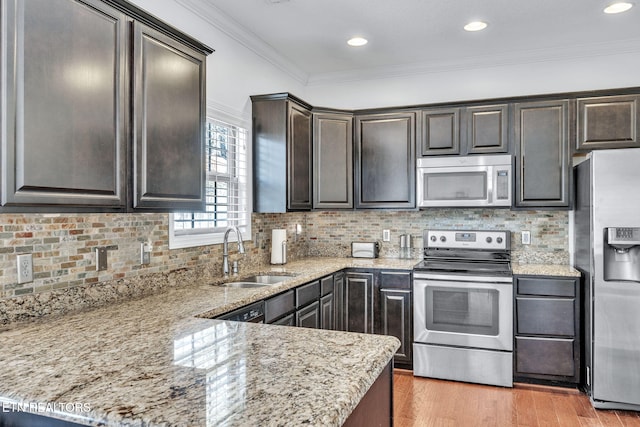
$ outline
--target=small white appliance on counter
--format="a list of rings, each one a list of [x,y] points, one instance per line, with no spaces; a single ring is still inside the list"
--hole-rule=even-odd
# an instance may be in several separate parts
[[[271,260],[271,264],[286,264],[287,260],[287,238],[285,229],[273,229],[272,232]]]
[[[502,230],[425,230],[423,234],[424,248],[424,260],[415,266],[413,274],[414,308],[414,375],[435,378],[511,387],[513,379],[513,290],[510,257],[510,232]]]
[[[575,224],[575,267],[583,273],[585,281],[585,343],[586,387],[595,408],[632,410],[640,411],[640,190],[640,148],[592,151],[585,162],[575,166],[576,192],[574,220]]]
[[[417,181],[416,190],[418,207],[512,207],[512,155],[481,155],[438,157],[418,158],[416,175]]]

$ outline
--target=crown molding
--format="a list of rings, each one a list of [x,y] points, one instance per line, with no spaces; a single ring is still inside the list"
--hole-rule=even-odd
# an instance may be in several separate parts
[[[307,85],[308,74],[301,69],[271,46],[256,35],[239,24],[235,20],[218,8],[204,0],[176,0],[176,2],[185,8],[203,19],[211,25],[288,75],[303,85]]]
[[[547,63],[587,58],[603,57],[624,54],[635,54],[640,53],[640,39],[627,39],[614,42],[606,42],[591,44],[574,45],[561,47],[508,52],[499,54],[467,57],[456,60],[433,62],[425,62],[359,69],[336,72],[310,74],[306,86],[355,82],[359,81],[385,79],[456,71],[549,62]]]

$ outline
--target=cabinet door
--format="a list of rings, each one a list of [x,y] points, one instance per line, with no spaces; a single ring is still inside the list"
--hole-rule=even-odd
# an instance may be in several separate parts
[[[288,102],[288,140],[287,144],[288,154],[288,209],[293,210],[310,210],[312,205],[312,115],[307,109],[292,102]]]
[[[269,322],[269,323],[274,325],[289,326],[296,326],[296,322],[295,313],[292,313],[288,315],[281,318],[281,319]]]
[[[473,154],[500,153],[509,153],[508,118],[508,104],[500,104],[498,105],[469,107],[465,109],[466,137],[467,152]]]
[[[638,119],[638,103],[640,99],[640,95],[627,95],[623,96],[613,96],[586,98],[577,99],[577,139],[576,150],[585,151],[594,149],[611,148],[638,147],[640,143],[639,135],[640,131],[640,123]]]
[[[134,24],[134,46],[133,50],[135,95],[133,112],[135,124],[133,149],[133,207],[179,210],[203,210],[205,201],[204,186],[205,173],[204,167],[205,103],[205,55],[183,45],[171,38],[139,23]]]
[[[460,108],[449,108],[445,109],[436,109],[426,110],[422,112],[422,124],[421,155],[424,156],[437,155],[460,154]]]
[[[345,277],[345,330],[351,332],[370,333],[374,333],[374,318],[373,314],[374,298],[374,273],[364,273],[348,272]]]
[[[320,300],[320,316],[321,328],[324,329],[331,330],[335,329],[335,307],[334,294],[330,292],[329,294],[322,296]]]
[[[318,329],[320,326],[320,306],[318,301],[316,301],[300,309],[296,313],[296,326],[301,327],[313,328]]]
[[[523,103],[515,104],[516,180],[516,207],[559,207],[568,208],[570,201],[570,184],[568,110],[568,100]]]
[[[395,362],[403,364],[411,364],[412,357],[411,353],[413,336],[411,327],[412,323],[411,290],[389,289],[380,289],[381,321],[381,334],[394,336],[400,340],[401,345],[394,358]]]
[[[314,115],[313,131],[314,131],[313,145],[314,177],[313,181],[314,185],[313,194],[314,201],[313,207],[317,209],[328,209],[353,208],[353,165],[352,114],[323,114],[319,113]]]
[[[128,106],[126,16],[97,0],[2,0],[2,89],[5,105],[2,109],[2,171],[2,205],[35,205],[124,207],[126,198],[126,118]]]
[[[415,208],[415,112],[369,115],[356,117],[356,129],[355,133],[356,141],[356,208]]]

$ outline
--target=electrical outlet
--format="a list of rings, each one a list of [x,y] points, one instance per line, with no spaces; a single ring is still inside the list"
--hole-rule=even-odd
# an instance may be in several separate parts
[[[383,241],[388,242],[391,240],[390,231],[391,230],[386,229],[384,230],[383,231]]]
[[[101,271],[106,270],[108,266],[107,250],[104,246],[99,248],[95,248],[96,254],[96,269],[97,271]]]
[[[150,264],[151,250],[151,246],[149,242],[145,242],[147,243],[141,243],[140,248],[141,246],[141,257],[140,261],[141,265],[146,265]]]
[[[21,254],[17,256],[17,284],[25,283],[33,281],[33,265],[32,254]]]
[[[523,245],[529,245],[531,242],[531,236],[530,231],[522,231],[521,236],[521,241]]]

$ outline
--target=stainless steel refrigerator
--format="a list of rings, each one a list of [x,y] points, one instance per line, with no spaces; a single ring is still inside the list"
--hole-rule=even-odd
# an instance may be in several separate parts
[[[576,187],[574,222],[575,226],[574,265],[585,274],[584,320],[585,334],[585,381],[593,404],[597,408],[640,410],[640,148],[628,149],[593,151],[586,160],[574,168]]]

